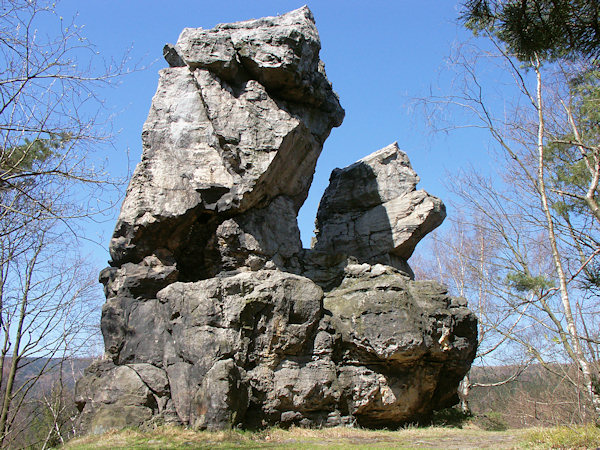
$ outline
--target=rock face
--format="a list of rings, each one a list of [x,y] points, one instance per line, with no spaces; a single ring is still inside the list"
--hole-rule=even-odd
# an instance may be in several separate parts
[[[428,194],[423,190],[415,190],[419,178],[412,168],[406,154],[400,151],[395,143],[364,158],[347,168],[334,170],[330,178],[330,183],[319,205],[313,247],[317,252],[349,254],[364,262],[382,262],[407,270],[406,262],[420,239],[441,224],[445,217],[445,207],[439,199]]]
[[[76,386],[81,429],[97,433],[109,428],[169,422],[205,429],[220,429],[235,426],[360,424],[366,426],[391,426],[423,418],[455,401],[457,384],[469,368],[476,348],[476,321],[462,300],[449,297],[441,284],[414,281],[407,261],[419,240],[444,220],[442,201],[416,189],[418,178],[405,155],[394,143],[347,168],[334,171],[318,211],[316,238],[312,249],[302,249],[296,216],[307,195],[322,144],[334,126],[340,126],[344,113],[319,60],[320,43],[311,12],[305,7],[284,15],[202,29],[184,29],[176,45],[166,45],[163,54],[171,67],[161,71],[158,89],[143,131],[143,156],[133,175],[110,246],[112,262],[100,275],[107,299],[101,320],[106,359],[92,365]]]

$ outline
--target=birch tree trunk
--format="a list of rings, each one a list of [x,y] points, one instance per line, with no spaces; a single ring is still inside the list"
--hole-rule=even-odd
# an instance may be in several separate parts
[[[547,225],[547,233],[552,252],[552,257],[559,283],[559,289],[569,340],[565,334],[561,333],[561,340],[563,347],[580,369],[591,401],[596,414],[596,422],[600,424],[600,396],[596,388],[596,378],[582,348],[580,337],[572,310],[567,278],[558,245],[554,221],[550,208],[545,180],[545,146],[544,141],[545,129],[542,89],[542,75],[540,69],[540,62],[537,57],[532,63],[536,76],[536,106],[538,114],[538,123],[537,144],[538,160],[537,181],[541,207],[544,213]]]

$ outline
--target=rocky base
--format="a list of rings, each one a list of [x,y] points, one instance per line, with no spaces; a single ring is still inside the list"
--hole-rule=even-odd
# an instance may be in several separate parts
[[[158,313],[165,332],[154,336],[149,345],[155,348],[157,358],[145,363],[101,361],[92,365],[78,384],[77,401],[82,409],[81,424],[88,431],[101,432],[109,428],[159,422],[178,423],[201,429],[219,429],[237,426],[254,427],[273,425],[331,426],[353,424],[369,427],[392,427],[426,417],[434,410],[454,404],[457,384],[469,367],[475,351],[476,321],[462,300],[452,299],[439,283],[414,281],[388,265],[347,264],[340,286],[326,293],[308,278],[273,269],[243,272],[192,283],[173,283],[158,293],[154,313],[154,323]]]

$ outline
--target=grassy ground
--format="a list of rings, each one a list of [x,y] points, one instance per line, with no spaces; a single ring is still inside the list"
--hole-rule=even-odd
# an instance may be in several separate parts
[[[200,432],[174,427],[163,427],[150,431],[144,432],[133,430],[116,431],[97,436],[89,436],[68,442],[66,449],[116,449],[120,448],[135,449],[184,449],[269,448],[378,448],[439,448],[443,449],[464,448],[492,448],[496,449],[509,448],[595,448],[600,446],[600,429],[592,426],[570,428],[566,427],[542,429],[529,429],[494,431],[488,431],[468,426],[461,428],[444,428],[440,427],[408,428],[396,431],[378,431],[349,428],[312,429],[292,428],[288,430],[272,429],[256,432],[233,431],[225,432]]]

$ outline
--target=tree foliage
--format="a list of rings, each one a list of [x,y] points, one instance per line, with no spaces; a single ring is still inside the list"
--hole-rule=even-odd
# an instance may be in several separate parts
[[[462,19],[467,27],[477,32],[490,31],[508,46],[510,52],[517,55],[523,60],[528,60],[535,56],[550,59],[569,57],[580,57],[597,58],[600,54],[600,3],[596,0],[468,0],[463,3]]]
[[[38,138],[31,141],[26,137],[22,144],[15,147],[6,149],[0,160],[0,178],[5,184],[9,185],[10,177],[19,176],[26,172],[31,172],[38,165],[42,165],[50,158],[62,150],[68,144],[69,138],[69,133],[62,133],[57,135],[51,134],[46,138]]]
[[[523,272],[509,272],[506,277],[507,285],[519,292],[542,291],[542,292],[554,286],[551,280],[546,276],[542,274],[535,276],[530,275]]]

